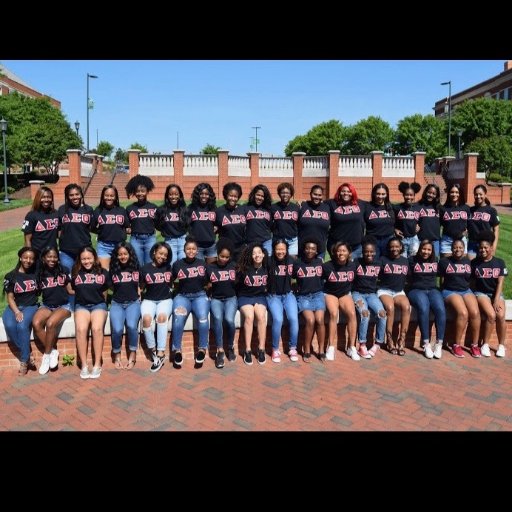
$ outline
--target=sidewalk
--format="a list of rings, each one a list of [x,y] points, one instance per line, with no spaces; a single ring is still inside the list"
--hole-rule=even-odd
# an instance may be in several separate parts
[[[28,212],[31,210],[31,205],[27,205],[22,207],[4,211],[0,212],[0,230],[3,231],[11,229],[16,228],[20,229],[20,234],[23,221]]]
[[[352,361],[338,350],[335,362],[322,363],[315,358],[311,364],[291,363],[286,356],[281,364],[272,363],[268,355],[266,365],[245,366],[240,357],[220,370],[215,368],[213,360],[208,358],[202,369],[194,369],[192,361],[186,361],[182,369],[174,369],[168,359],[160,372],[153,374],[141,351],[135,368],[130,371],[114,369],[111,361],[105,361],[102,376],[96,380],[81,380],[76,366],[59,369],[44,376],[32,371],[25,377],[18,377],[15,370],[0,371],[0,429],[32,431],[51,430],[80,430],[103,431],[113,430],[242,431],[267,430],[338,431],[346,430],[363,431],[423,431],[512,430],[512,358],[501,360],[494,357],[475,359],[468,356],[459,360],[445,350],[441,360],[426,360],[418,350],[408,350],[404,358],[380,352],[374,360]]]

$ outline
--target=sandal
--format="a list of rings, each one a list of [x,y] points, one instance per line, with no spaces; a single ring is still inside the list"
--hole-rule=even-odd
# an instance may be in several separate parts
[[[405,348],[405,336],[401,335],[399,338],[398,343],[398,350],[397,352],[399,356],[405,356],[406,353]]]
[[[130,353],[129,359],[125,367],[126,370],[130,370],[135,366],[136,362],[136,356],[131,354]]]
[[[393,341],[392,336],[393,335],[389,334],[387,336],[387,344],[386,346],[389,353],[393,355],[398,355],[398,350],[395,346],[395,342]]]
[[[20,365],[18,373],[19,376],[23,376],[27,374],[28,372],[28,363],[26,362],[20,362]]]
[[[303,361],[306,363],[310,363],[311,361],[311,353],[303,353]]]
[[[121,361],[121,354],[119,353],[117,354],[115,354],[114,363],[115,368],[119,370],[122,369],[123,369],[123,365]]]

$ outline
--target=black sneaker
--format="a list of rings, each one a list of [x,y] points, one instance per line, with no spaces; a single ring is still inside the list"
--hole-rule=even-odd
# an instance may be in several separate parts
[[[165,356],[156,356],[156,358],[151,366],[150,371],[153,372],[157,372],[161,369],[165,362]]]
[[[233,347],[229,347],[228,350],[228,356],[227,356],[229,361],[232,362],[236,361],[237,356],[236,355],[235,351]]]
[[[174,363],[179,366],[181,366],[183,362],[183,357],[181,352],[175,352],[174,359]]]
[[[265,364],[266,360],[265,351],[260,349],[259,351],[258,349],[258,362],[260,365]]]
[[[196,356],[195,361],[198,364],[203,364],[205,360],[206,356],[206,353],[204,349],[199,349]]]
[[[244,363],[248,365],[252,365],[253,364],[252,357],[252,353],[249,349],[249,351],[245,351],[244,356]]]
[[[225,353],[222,351],[218,351],[216,355],[215,364],[216,368],[220,368],[219,369],[224,367],[224,359]]]

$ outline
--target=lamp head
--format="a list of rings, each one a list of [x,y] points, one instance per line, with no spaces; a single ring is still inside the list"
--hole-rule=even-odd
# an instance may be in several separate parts
[[[80,122],[79,121],[75,121],[74,126],[75,126],[75,130],[78,131],[80,126]]]
[[[7,131],[7,127],[8,123],[7,122],[3,117],[0,121],[0,128],[3,133],[6,133]]]
[[[463,132],[464,131],[460,130],[456,133],[458,133],[458,137],[462,137]]]
[[[442,82],[441,85],[451,85],[451,81],[446,81],[448,82]]]

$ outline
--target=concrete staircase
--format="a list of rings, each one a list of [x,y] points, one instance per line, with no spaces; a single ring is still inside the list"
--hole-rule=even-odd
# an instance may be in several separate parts
[[[128,174],[115,174],[109,171],[103,171],[105,172],[96,173],[93,177],[85,193],[85,197],[86,203],[94,207],[99,205],[102,190],[106,186],[112,184],[118,189],[120,201],[127,199],[126,197],[125,186],[129,179]]]

